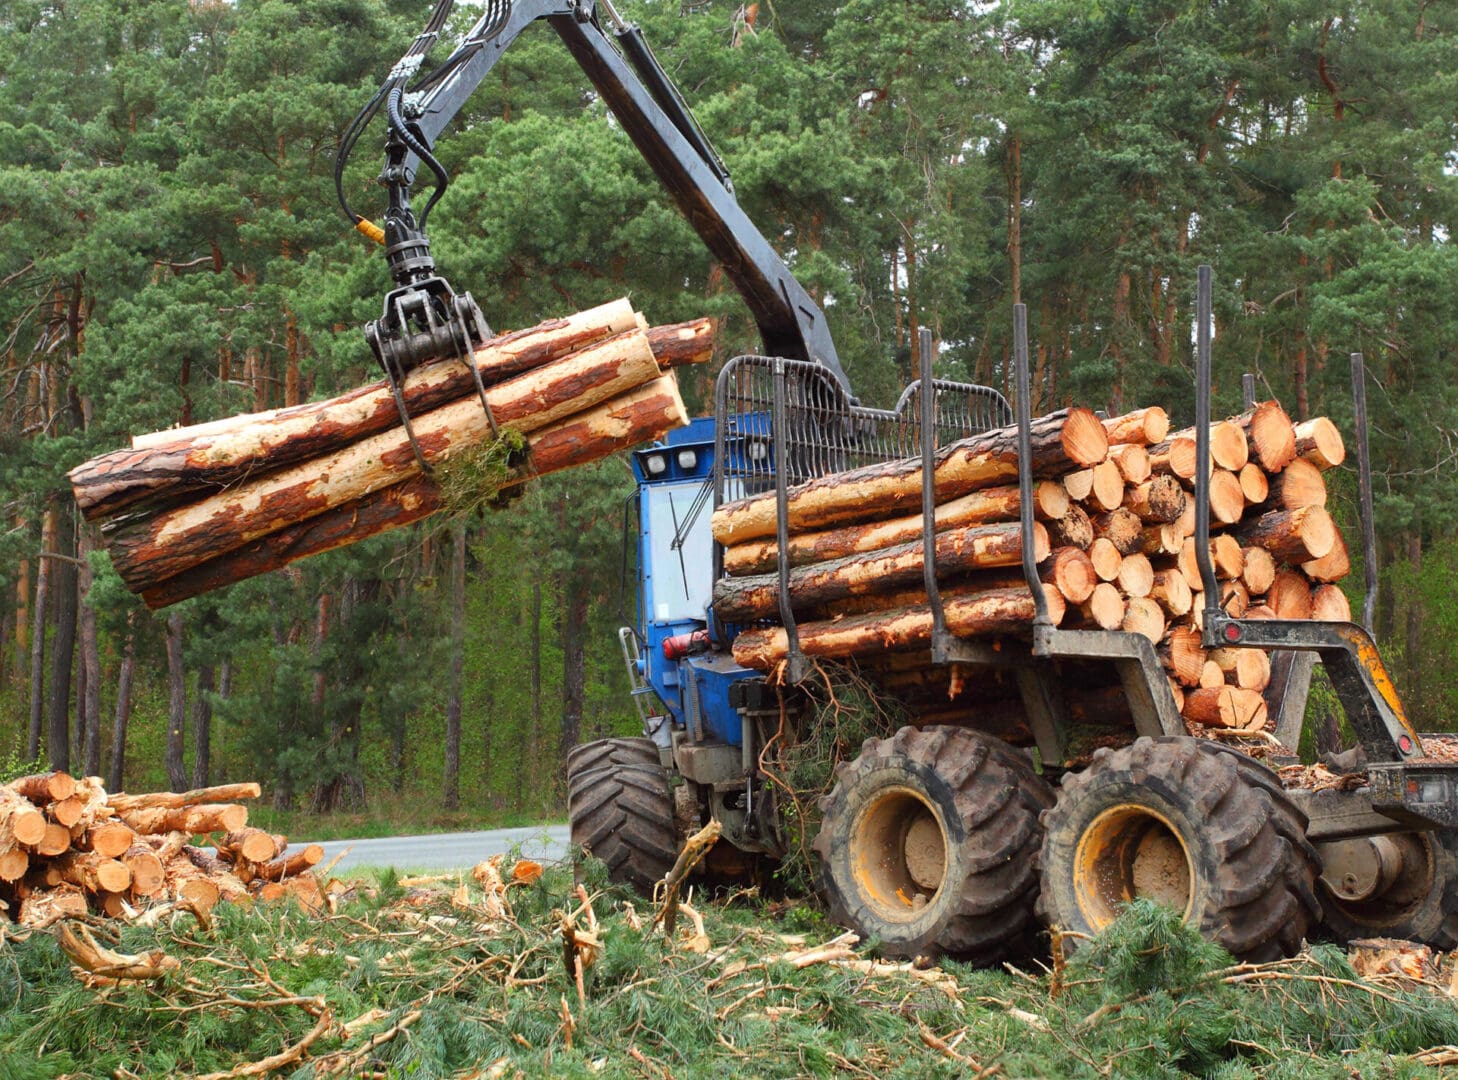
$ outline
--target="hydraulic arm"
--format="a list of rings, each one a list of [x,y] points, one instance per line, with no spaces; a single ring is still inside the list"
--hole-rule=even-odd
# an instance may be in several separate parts
[[[350,130],[341,147],[338,174],[369,118],[383,108],[387,118],[386,164],[380,178],[390,194],[382,230],[356,214],[340,199],[356,228],[383,241],[395,288],[387,297],[383,316],[365,331],[378,360],[393,379],[430,360],[461,354],[490,334],[470,294],[456,293],[435,270],[425,224],[448,179],[430,148],[509,45],[532,23],[543,19],[555,30],[649,165],[736,286],[755,318],[767,353],[822,364],[849,390],[822,312],[736,201],[728,172],[636,26],[623,21],[608,0],[491,0],[469,33],[438,68],[408,87],[444,24],[452,0],[441,0],[427,27]],[[410,204],[410,190],[422,163],[435,175],[436,189],[418,218]]]

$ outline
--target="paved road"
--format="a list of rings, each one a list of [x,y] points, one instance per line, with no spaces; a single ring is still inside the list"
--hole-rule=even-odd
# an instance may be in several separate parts
[[[378,867],[393,866],[401,870],[444,870],[467,869],[492,855],[520,845],[522,855],[540,861],[554,861],[567,857],[569,841],[569,826],[561,824],[469,832],[444,833],[419,836],[331,841],[322,844],[325,850],[324,866],[341,853],[345,853],[333,869],[338,870],[362,866]]]

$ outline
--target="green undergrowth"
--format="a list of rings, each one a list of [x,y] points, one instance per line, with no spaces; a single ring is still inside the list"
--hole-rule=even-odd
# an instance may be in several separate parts
[[[180,969],[152,982],[99,989],[78,982],[52,936],[42,931],[0,947],[0,1077],[172,1077],[228,1070],[295,1048],[314,1028],[326,1030],[282,1076],[745,1077],[852,1076],[901,1077],[1426,1077],[1442,1075],[1409,1055],[1458,1040],[1458,1010],[1439,994],[1360,982],[1340,952],[1328,947],[1276,965],[1239,966],[1163,910],[1137,903],[1100,939],[1083,947],[1060,972],[981,971],[950,962],[931,972],[821,962],[798,967],[793,960],[837,933],[804,909],[769,910],[747,893],[699,906],[708,940],[695,942],[693,918],[683,912],[673,940],[634,926],[634,914],[646,924],[649,905],[610,888],[595,865],[586,871],[602,952],[586,972],[581,995],[566,969],[559,927],[565,912],[581,930],[589,924],[566,869],[553,868],[537,883],[508,890],[509,914],[493,918],[479,889],[407,890],[390,874],[331,914],[312,915],[293,905],[219,908],[209,929],[184,914],[157,928],[97,928],[113,948],[132,954],[158,948],[181,961]],[[344,1036],[335,1025],[374,1015]]]

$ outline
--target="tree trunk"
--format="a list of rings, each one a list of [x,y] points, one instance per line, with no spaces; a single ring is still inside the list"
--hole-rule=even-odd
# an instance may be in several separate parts
[[[49,506],[43,516],[40,545],[42,555],[37,560],[37,582],[34,603],[30,666],[30,711],[26,759],[33,761],[39,760],[44,710],[46,620],[53,566],[53,561],[43,555],[56,547],[57,511]]]
[[[166,619],[166,648],[169,694],[168,729],[164,760],[169,783],[173,791],[182,791],[188,788],[188,778],[184,763],[184,742],[186,715],[186,676],[183,657],[184,616],[175,611]]]
[[[1415,592],[1408,606],[1406,622],[1406,653],[1409,671],[1408,700],[1418,703],[1421,691],[1421,658],[1424,654],[1422,636],[1423,603],[1420,593]],[[1407,537],[1407,556],[1414,581],[1421,581],[1423,546],[1420,532],[1415,530]]]
[[[452,528],[451,596],[451,646],[448,696],[446,714],[443,781],[443,808],[449,812],[459,808],[459,787],[466,603],[466,532],[464,522],[458,520]]]
[[[85,689],[82,695],[80,708],[83,733],[83,754],[85,775],[97,776],[101,770],[101,742],[100,721],[102,677],[96,612],[90,597],[94,574],[85,555],[93,548],[87,528],[83,527],[79,586],[80,594],[80,610],[79,623],[82,670],[85,676]]]
[[[51,768],[69,772],[70,764],[70,706],[77,625],[77,566],[69,559],[50,559],[57,564],[53,569],[56,601],[56,622],[51,651],[51,666],[47,696],[48,753]]]
[[[107,776],[107,788],[111,791],[120,791],[124,789],[125,764],[127,733],[132,707],[132,687],[135,668],[135,638],[134,615],[129,615],[118,676],[116,707],[113,724],[111,755]]]
[[[212,696],[215,686],[215,665],[208,663],[200,666],[198,670],[193,707],[193,742],[194,746],[191,787],[202,788],[209,785],[212,706]]]

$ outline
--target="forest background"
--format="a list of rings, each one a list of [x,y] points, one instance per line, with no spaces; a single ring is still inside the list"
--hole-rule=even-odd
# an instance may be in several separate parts
[[[305,813],[315,834],[561,818],[560,760],[575,741],[635,727],[615,631],[633,602],[621,589],[623,508],[632,481],[620,460],[550,478],[500,512],[401,531],[152,615],[125,591],[68,497],[66,469],[145,431],[329,396],[375,377],[361,330],[389,288],[383,258],[338,215],[330,176],[340,135],[424,22],[426,0],[0,0],[0,764],[12,771],[37,758],[136,790],[258,778],[281,823]],[[1196,264],[1217,268],[1217,410],[1237,410],[1243,370],[1298,417],[1329,414],[1350,434],[1349,350],[1367,355],[1382,585],[1376,631],[1413,712],[1431,729],[1458,718],[1458,264],[1458,7],[1433,0],[841,0],[640,0],[620,5],[644,30],[732,171],[739,200],[827,310],[842,359],[863,401],[887,405],[910,375],[911,343],[922,325],[936,334],[941,375],[1007,388],[1011,303],[1028,303],[1035,345],[1034,408],[1167,406],[1178,423],[1192,418],[1189,317]],[[715,364],[682,379],[690,406],[702,412],[719,363],[758,344],[746,310],[549,29],[534,26],[507,52],[437,149],[455,177],[430,229],[443,273],[480,300],[493,327],[515,328],[627,294],[656,324],[708,314],[723,320]],[[356,206],[376,206],[377,133],[366,138],[346,181]],[[1350,469],[1334,483],[1338,519],[1355,528]]]

